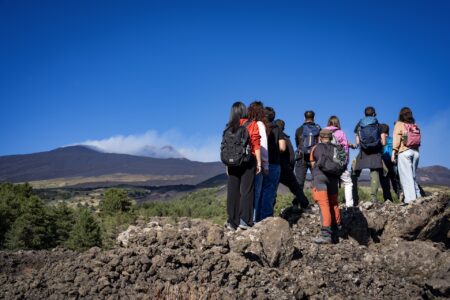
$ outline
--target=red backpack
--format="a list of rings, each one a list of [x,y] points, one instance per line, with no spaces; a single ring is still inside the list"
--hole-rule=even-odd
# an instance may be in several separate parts
[[[417,148],[420,146],[421,142],[421,135],[420,130],[417,124],[412,124],[404,123],[404,127],[403,140],[404,145],[409,148]]]

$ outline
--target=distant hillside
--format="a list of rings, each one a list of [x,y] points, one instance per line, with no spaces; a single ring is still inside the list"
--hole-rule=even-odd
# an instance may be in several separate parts
[[[176,158],[163,159],[135,156],[123,154],[103,153],[84,146],[72,146],[55,149],[51,151],[29,154],[4,156],[0,157],[0,182],[18,182],[59,179],[62,178],[78,178],[102,176],[104,181],[105,175],[125,174],[138,175],[158,176],[158,181],[163,184],[162,176],[166,176],[169,178],[176,178],[177,183],[196,184],[215,176],[224,172],[224,166],[218,162],[208,163],[196,162],[185,159],[174,159]]]
[[[430,166],[428,167],[424,167],[417,170],[416,178],[420,184],[429,185],[439,185],[450,186],[450,169],[442,166]]]

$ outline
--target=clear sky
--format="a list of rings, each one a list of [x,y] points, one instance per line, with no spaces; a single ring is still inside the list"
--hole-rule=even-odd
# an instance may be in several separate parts
[[[421,166],[439,164],[450,167],[449,143],[450,90],[450,1],[143,1],[94,1],[68,0],[42,1],[0,0],[0,155],[38,152],[86,141],[99,142],[123,152],[133,143],[158,147],[170,143],[185,156],[198,160],[213,160],[217,158],[221,132],[227,120],[231,104],[237,100],[248,102],[258,99],[275,108],[278,116],[286,121],[288,133],[293,134],[307,109],[315,109],[318,122],[323,125],[331,114],[336,114],[349,135],[367,105],[375,105],[380,121],[393,124],[401,107],[410,106],[424,132]]]

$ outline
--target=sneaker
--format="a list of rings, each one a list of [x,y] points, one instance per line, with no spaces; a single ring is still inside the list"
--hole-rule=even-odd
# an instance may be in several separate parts
[[[304,214],[313,214],[313,210],[311,206],[306,207],[308,208],[303,208],[303,210],[302,210]]]
[[[245,224],[240,224],[238,227],[243,230],[246,230],[251,228],[251,227]]]
[[[241,219],[240,222],[240,223],[238,227],[243,230],[246,230],[252,227],[250,226],[246,223],[246,222]]]
[[[234,231],[238,228],[234,227],[231,223],[226,223],[225,226],[226,229],[232,231]]]
[[[292,207],[292,211],[295,212],[301,212],[302,210],[302,208],[298,205],[300,204],[293,204]]]
[[[343,229],[342,225],[333,225],[332,228],[331,239],[334,244],[340,243],[339,242],[339,238],[343,236]]]

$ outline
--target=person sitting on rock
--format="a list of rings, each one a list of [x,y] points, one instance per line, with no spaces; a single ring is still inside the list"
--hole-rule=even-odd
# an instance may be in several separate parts
[[[313,147],[310,155],[310,159],[312,170],[312,188],[312,195],[314,200],[319,206],[321,221],[321,232],[319,236],[313,239],[313,242],[320,244],[331,244],[333,241],[341,222],[340,212],[338,204],[339,175],[335,175],[322,171],[321,167],[319,167],[319,162],[323,161],[325,157],[329,156],[335,145],[331,144],[332,136],[332,131],[328,129],[324,129],[320,131],[320,143]]]

